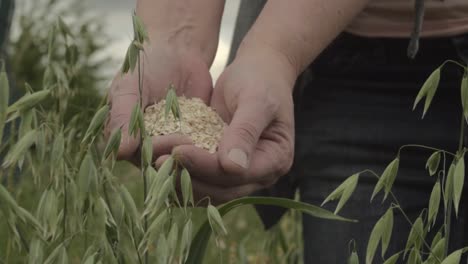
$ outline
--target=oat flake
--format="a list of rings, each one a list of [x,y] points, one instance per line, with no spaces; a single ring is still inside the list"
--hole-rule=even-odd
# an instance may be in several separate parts
[[[181,116],[181,121],[175,120],[171,112],[166,119],[164,113],[166,100],[162,100],[156,104],[146,108],[144,115],[145,127],[147,132],[152,136],[163,135],[167,135],[175,133],[181,133],[189,136],[196,146],[207,150],[211,153],[216,152],[219,140],[220,140],[224,126],[226,125],[219,115],[214,110],[208,106],[200,98],[187,98],[183,96],[178,98]]]

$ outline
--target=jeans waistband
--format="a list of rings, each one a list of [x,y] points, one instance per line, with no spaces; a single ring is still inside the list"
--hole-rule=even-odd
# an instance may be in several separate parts
[[[407,57],[406,52],[409,40],[402,38],[370,38],[353,35],[349,33],[343,33],[319,55],[309,68],[314,77],[321,78],[362,81],[363,80],[380,82],[383,81],[397,81],[400,79],[405,82],[409,80],[423,79],[446,60],[454,60],[466,63],[468,62],[468,34],[458,36],[443,38],[424,38],[420,40],[420,49],[415,59],[411,59]],[[459,77],[458,69],[443,73],[448,77]]]

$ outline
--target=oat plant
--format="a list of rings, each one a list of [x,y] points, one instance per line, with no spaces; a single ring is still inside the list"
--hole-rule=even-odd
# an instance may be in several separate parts
[[[287,199],[256,197],[247,197],[234,200],[218,207],[211,205],[208,198],[204,199],[204,207],[193,199],[190,173],[176,157],[170,156],[157,171],[153,166],[152,138],[146,134],[144,127],[142,97],[141,99],[144,45],[148,38],[142,22],[135,14],[133,20],[135,34],[126,55],[122,70],[126,74],[134,70],[138,76],[139,100],[133,110],[129,127],[129,134],[140,138],[140,165],[142,186],[135,186],[119,177],[121,168],[116,159],[122,136],[122,129],[112,130],[106,142],[103,136],[103,128],[109,113],[109,108],[104,97],[98,107],[85,105],[70,118],[65,115],[73,106],[70,102],[80,87],[75,84],[77,60],[62,61],[63,55],[73,53],[75,37],[65,22],[60,19],[50,27],[47,46],[50,54],[62,53],[58,56],[51,55],[44,58],[46,67],[40,87],[31,87],[25,83],[27,93],[13,104],[8,101],[10,86],[3,66],[0,73],[0,133],[5,135],[0,148],[1,163],[0,172],[0,263],[107,263],[202,263],[209,240],[212,234],[219,238],[230,232],[221,219],[225,214],[242,205],[261,204],[280,206],[329,220],[352,221],[315,206]],[[195,232],[194,211],[198,207],[205,212],[200,229]],[[182,114],[173,99],[171,112],[178,119]],[[136,199],[139,194],[143,192],[143,199]],[[176,89],[169,89],[170,93],[174,96]]]
[[[381,175],[371,170],[365,170],[354,174],[348,178],[340,185],[324,200],[323,204],[335,200],[339,200],[335,212],[336,214],[341,210],[353,193],[362,174],[369,174],[375,177],[377,181],[371,197],[371,202],[378,194],[383,193],[383,201],[390,199],[391,203],[385,214],[375,223],[367,244],[366,258],[362,263],[370,264],[374,261],[378,246],[380,245],[382,262],[386,264],[403,263],[403,261],[410,264],[447,264],[460,263],[462,254],[468,251],[468,246],[449,253],[449,248],[451,229],[451,222],[458,217],[459,207],[464,186],[465,174],[465,154],[468,150],[464,146],[464,136],[466,123],[468,119],[468,67],[455,61],[448,60],[432,72],[423,85],[416,97],[413,109],[424,99],[423,118],[430,107],[431,103],[438,88],[442,68],[449,63],[454,64],[461,68],[464,73],[461,82],[461,97],[462,109],[460,121],[460,135],[458,149],[454,152],[440,149],[429,146],[415,145],[405,145],[400,147],[394,160],[390,162]],[[413,222],[406,214],[397,198],[391,190],[397,176],[400,162],[400,152],[415,148],[431,152],[427,160],[426,167],[429,176],[434,178],[434,184],[427,207],[422,210],[418,218]],[[393,230],[394,212],[401,213],[411,227],[405,247],[390,257],[386,253],[391,240]],[[353,264],[360,263],[355,250],[351,248],[348,263]],[[443,220],[441,225],[435,225],[440,210],[443,210]],[[427,238],[430,230],[437,231],[431,241]]]

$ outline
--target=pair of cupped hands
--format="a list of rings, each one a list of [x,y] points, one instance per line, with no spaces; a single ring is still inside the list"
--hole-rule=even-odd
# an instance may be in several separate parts
[[[200,52],[180,49],[163,44],[150,44],[142,57],[143,103],[144,108],[165,98],[169,84],[174,84],[177,94],[189,97],[198,97],[217,112],[228,125],[224,130],[217,152],[212,154],[205,150],[194,146],[186,135],[177,135],[157,136],[153,138],[154,161],[157,168],[172,154],[187,168],[192,178],[193,193],[197,201],[209,196],[212,203],[218,204],[251,194],[257,190],[271,186],[290,169],[293,160],[294,144],[294,125],[292,91],[296,77],[287,58],[276,52],[262,47],[249,52],[238,52],[235,59],[223,72],[213,87],[211,76],[209,72],[209,63]],[[131,161],[139,159],[140,138],[128,135],[128,127],[132,109],[139,99],[138,82],[138,73],[123,74],[117,74],[112,83],[109,93],[110,117],[106,127],[107,132],[122,127],[122,139],[117,158]]]

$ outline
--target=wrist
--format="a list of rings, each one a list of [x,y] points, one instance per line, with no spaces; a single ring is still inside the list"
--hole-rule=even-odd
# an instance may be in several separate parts
[[[151,44],[156,49],[155,45],[165,45],[170,46],[177,50],[200,54],[209,67],[214,59],[218,43],[220,24],[222,14],[224,6],[224,1],[214,0],[207,0],[200,2],[195,0],[183,1],[137,0],[136,13],[141,18],[147,29]]]
[[[282,80],[286,82],[292,91],[295,82],[301,71],[297,66],[293,59],[286,54],[268,44],[263,42],[251,41],[244,39],[239,48],[236,54],[235,61],[248,61],[244,63],[250,63],[262,69],[267,69],[271,78],[277,77],[281,76]]]
[[[210,67],[215,57],[218,43],[217,36],[212,40],[208,40],[208,38],[199,37],[205,34],[198,33],[195,29],[186,30],[176,31],[169,31],[153,30],[148,32],[149,37],[149,41],[148,45],[152,48],[159,48],[164,47],[172,52],[183,55],[184,54],[193,54],[201,57],[208,67]]]

